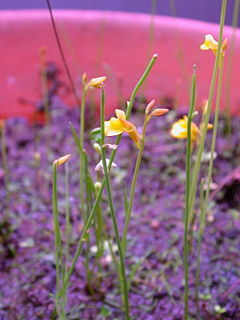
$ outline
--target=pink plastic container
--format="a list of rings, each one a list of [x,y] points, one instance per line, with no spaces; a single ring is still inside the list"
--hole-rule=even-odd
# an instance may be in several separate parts
[[[115,109],[122,98],[127,99],[153,54],[157,53],[159,57],[143,89],[143,93],[148,99],[170,97],[176,99],[178,108],[187,108],[189,100],[190,82],[193,64],[197,64],[197,105],[201,105],[203,99],[207,99],[214,61],[212,52],[204,52],[199,49],[200,44],[204,41],[204,35],[210,33],[217,38],[218,32],[218,25],[182,19],[177,19],[159,16],[154,18],[154,29],[151,29],[151,19],[150,15],[112,12],[78,11],[54,11],[54,15],[65,53],[72,74],[80,95],[81,91],[81,74],[87,71],[89,78],[104,75],[108,77],[106,84],[106,100],[108,113]],[[36,11],[0,11],[0,51],[1,57],[0,88],[0,117],[24,116],[32,119],[34,108],[33,103],[39,99],[41,94],[39,71],[39,49],[43,46],[47,48],[47,59],[56,62],[62,72],[60,77],[67,82],[63,66],[52,29],[48,11],[34,10]],[[233,56],[233,67],[230,76],[225,76],[221,108],[226,106],[226,78],[230,83],[230,97],[232,114],[240,113],[240,92],[239,88],[240,72],[238,65],[240,58],[240,30],[236,31],[235,50]],[[231,43],[232,30],[229,26],[224,28],[224,35]],[[69,105],[76,104],[71,94],[64,97]],[[92,99],[97,99],[96,89]],[[226,54],[226,65],[227,61],[229,53]]]

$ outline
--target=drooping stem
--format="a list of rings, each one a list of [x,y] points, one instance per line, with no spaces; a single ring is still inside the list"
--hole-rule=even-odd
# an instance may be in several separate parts
[[[80,101],[77,94],[73,79],[69,69],[68,65],[64,52],[57,29],[53,15],[50,0],[46,0],[48,8],[50,15],[52,25],[54,34],[56,39],[57,44],[60,54],[65,70],[66,73],[69,80],[70,86],[75,99],[78,106],[81,106]]]

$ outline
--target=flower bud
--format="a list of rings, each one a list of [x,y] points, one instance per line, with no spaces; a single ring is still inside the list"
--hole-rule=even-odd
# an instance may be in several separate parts
[[[97,153],[101,155],[101,148],[99,144],[95,142],[93,145],[93,147]]]
[[[82,82],[84,86],[86,85],[87,81],[87,73],[83,73],[82,78]]]
[[[153,108],[155,103],[155,100],[154,99],[148,103],[147,108],[146,106],[145,114],[148,115],[150,111],[152,111]]]
[[[97,192],[99,191],[102,185],[101,183],[97,181],[97,182],[94,183],[94,187]]]
[[[57,159],[53,162],[53,166],[59,167],[59,166],[64,164],[64,163],[68,161],[71,156],[71,154],[68,154],[64,156]]]

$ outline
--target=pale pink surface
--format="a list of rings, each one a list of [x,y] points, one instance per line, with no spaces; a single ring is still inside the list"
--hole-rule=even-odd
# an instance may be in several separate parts
[[[78,11],[54,11],[54,15],[69,66],[79,92],[81,88],[81,74],[86,71],[90,77],[107,75],[106,88],[107,113],[116,108],[120,97],[128,99],[131,92],[145,68],[152,54],[157,53],[159,57],[153,69],[143,90],[145,96],[149,99],[170,96],[177,98],[179,107],[187,105],[189,101],[190,81],[193,64],[197,64],[198,98],[198,106],[202,100],[207,98],[214,61],[213,52],[204,52],[199,49],[200,44],[204,41],[204,35],[210,33],[217,38],[219,25],[182,19],[177,19],[159,16],[154,18],[154,39],[151,41],[150,32],[151,19],[150,15],[112,12]],[[32,116],[33,106],[19,103],[19,99],[23,98],[32,101],[38,100],[41,92],[39,76],[39,48],[46,46],[48,60],[56,62],[62,70],[62,78],[67,81],[52,29],[48,11],[34,10],[36,11],[0,11],[0,51],[1,57],[0,88],[0,116],[9,116],[24,115],[28,117]],[[233,113],[240,113],[240,92],[239,88],[240,72],[238,65],[240,58],[240,29],[236,36],[235,50],[233,62],[233,71],[231,75],[231,104]],[[231,40],[232,30],[229,26],[224,28],[224,36]],[[66,99],[70,105],[74,105],[74,99],[69,95]],[[225,95],[223,90],[222,108],[225,104]],[[98,94],[94,94],[97,100]]]

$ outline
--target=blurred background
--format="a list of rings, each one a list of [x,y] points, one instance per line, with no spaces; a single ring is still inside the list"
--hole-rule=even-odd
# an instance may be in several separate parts
[[[219,22],[221,0],[100,0],[51,0],[52,7],[56,9],[71,9],[94,10],[104,10],[117,11],[132,12],[149,13],[161,15],[174,16],[217,23]],[[0,1],[0,10],[21,9],[47,9],[46,0],[11,0],[9,1]],[[226,24],[231,25],[232,23],[232,18],[234,7],[234,0],[229,0],[226,18]]]

